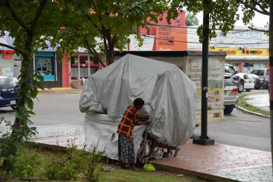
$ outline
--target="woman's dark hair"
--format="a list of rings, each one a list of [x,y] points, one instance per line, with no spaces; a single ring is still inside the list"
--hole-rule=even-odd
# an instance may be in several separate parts
[[[134,103],[133,103],[135,107],[138,106],[142,107],[145,103],[143,99],[139,98],[138,98],[134,100]]]

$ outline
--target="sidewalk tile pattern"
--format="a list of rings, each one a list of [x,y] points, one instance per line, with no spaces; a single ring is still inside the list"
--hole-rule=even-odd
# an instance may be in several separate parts
[[[189,171],[194,171],[220,177],[241,181],[273,181],[272,172],[271,153],[269,152],[262,151],[238,147],[219,144],[216,144],[212,146],[205,146],[193,144],[191,140],[181,147],[180,151],[176,157],[168,158],[160,160],[154,161],[154,163],[162,165],[169,166]]]

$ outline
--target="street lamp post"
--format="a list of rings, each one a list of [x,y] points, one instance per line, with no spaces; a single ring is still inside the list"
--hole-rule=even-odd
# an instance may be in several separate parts
[[[269,86],[270,104],[270,126],[271,140],[271,144],[272,166],[273,164],[273,0],[270,0],[269,3],[270,12],[269,23],[269,67]],[[273,168],[272,169],[273,171]]]
[[[209,12],[207,8],[209,3],[209,0],[204,0],[203,21],[203,34],[202,53],[202,99],[201,118],[201,136],[198,138],[193,140],[194,145],[195,144],[206,145],[214,145],[214,140],[209,138],[207,135],[207,107],[208,87],[208,61],[209,41]]]

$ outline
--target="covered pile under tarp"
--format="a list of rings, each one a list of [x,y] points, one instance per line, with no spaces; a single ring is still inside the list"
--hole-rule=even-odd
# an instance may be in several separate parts
[[[113,159],[117,159],[117,135],[116,133],[118,124],[127,106],[131,105],[135,99],[140,97],[145,101],[145,105],[140,113],[144,115],[149,115],[152,122],[147,126],[137,126],[134,131],[135,153],[138,149],[141,141],[141,137],[145,129],[151,137],[160,143],[171,145],[179,145],[183,144],[192,136],[195,126],[195,100],[196,86],[176,65],[128,54],[107,67],[90,76],[86,82],[83,89],[80,101],[80,111],[86,113],[85,123],[86,139],[86,143],[87,148],[93,144],[99,142],[99,149],[105,149],[106,155]],[[94,112],[106,113],[100,114]]]

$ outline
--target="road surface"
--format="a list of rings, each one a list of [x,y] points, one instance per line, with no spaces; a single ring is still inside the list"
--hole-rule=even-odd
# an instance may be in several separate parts
[[[84,115],[79,110],[79,106],[80,90],[72,90],[70,91],[49,91],[41,92],[38,97],[38,100],[35,100],[35,110],[36,115],[32,116],[32,120],[37,128],[39,133],[38,138],[53,137],[61,135],[77,135],[77,133],[83,133]],[[228,144],[230,145],[239,146],[267,151],[270,151],[270,124],[269,119],[243,113],[235,109],[231,115],[225,117],[223,121],[216,123],[208,123],[208,136],[214,139],[216,143]],[[7,120],[11,121],[14,120],[14,112],[9,108],[0,108],[0,118],[3,117]],[[194,136],[200,136],[200,127],[196,128]]]
[[[208,123],[208,136],[213,139],[214,139],[216,143],[219,143],[243,147],[255,149],[267,151],[271,151],[270,140],[270,122],[269,118],[265,118],[244,113],[236,109],[229,115],[225,115],[224,119],[220,122],[214,123]],[[201,128],[199,126],[195,131],[194,137],[200,136],[200,132]]]

